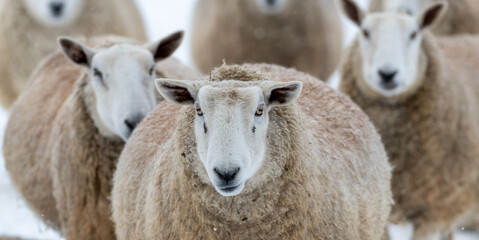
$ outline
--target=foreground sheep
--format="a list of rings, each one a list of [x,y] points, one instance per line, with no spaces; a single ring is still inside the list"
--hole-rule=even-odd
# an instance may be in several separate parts
[[[446,0],[449,4],[449,9],[440,24],[438,24],[433,28],[434,33],[443,35],[464,34],[479,34],[479,1],[475,0]],[[399,10],[414,15],[419,14],[421,10],[431,2],[438,2],[444,0],[371,0],[370,5],[370,11],[375,12],[383,10]]]
[[[82,35],[89,36],[109,34],[123,35],[141,40],[146,40],[143,23],[133,0],[17,0],[3,0],[0,7],[0,56],[0,77],[0,102],[4,108],[9,108],[24,88],[26,82],[37,64],[57,47],[56,38],[62,35]]]
[[[212,68],[221,65],[224,59],[227,63],[261,62],[278,64],[289,67],[293,67],[311,74],[323,80],[327,80],[338,64],[342,48],[342,31],[341,24],[335,1],[329,0],[247,0],[235,1],[213,0],[197,0],[192,35],[192,44],[193,58],[199,69],[205,73],[209,73]]]
[[[14,185],[37,215],[47,223],[62,232],[67,239],[114,239],[114,229],[111,221],[110,202],[111,181],[117,160],[125,141],[142,118],[156,105],[154,84],[155,72],[153,68],[155,61],[163,60],[175,51],[182,39],[182,32],[178,32],[162,40],[144,47],[132,45],[130,40],[110,37],[90,40],[88,44],[103,47],[99,49],[87,47],[65,37],[59,40],[65,54],[76,65],[69,62],[62,53],[56,53],[45,59],[33,75],[25,91],[14,105],[5,133],[4,153],[7,169]]]
[[[242,67],[225,65],[213,73],[213,81],[195,82],[187,81],[157,80],[157,86],[162,95],[171,102],[163,101],[141,124],[128,143],[119,161],[112,194],[113,217],[119,239],[380,239],[390,210],[390,167],[378,135],[366,116],[347,98],[306,74],[270,65],[246,65]],[[303,83],[304,89],[298,105],[292,103],[299,97]],[[262,81],[266,79],[296,82]],[[177,104],[188,105],[180,109]]]
[[[392,212],[391,222],[411,222],[415,228],[413,239],[430,239],[434,236],[442,235],[443,239],[450,239],[453,229],[468,223],[470,217],[478,216],[479,172],[479,150],[477,146],[479,142],[479,85],[477,67],[479,63],[479,37],[435,38],[426,30],[440,20],[440,16],[446,8],[446,3],[436,3],[429,6],[417,18],[397,13],[381,13],[364,16],[363,12],[350,0],[342,0],[350,18],[363,29],[363,34],[359,35],[348,52],[347,59],[342,69],[342,78],[340,90],[350,95],[353,100],[361,106],[378,128],[394,169],[392,187],[396,203]]]

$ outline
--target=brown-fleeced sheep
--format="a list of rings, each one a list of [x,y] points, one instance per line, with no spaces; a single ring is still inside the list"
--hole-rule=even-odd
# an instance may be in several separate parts
[[[187,81],[157,80],[157,86],[165,99],[140,125],[127,144],[119,160],[112,193],[113,218],[118,239],[366,239],[371,240],[380,239],[386,224],[392,202],[390,188],[390,167],[380,138],[365,114],[345,96],[337,92],[311,76],[292,69],[266,64],[223,66],[212,73],[212,81]],[[188,105],[179,109],[177,103]],[[291,103],[299,97],[298,104]],[[302,84],[304,90],[299,98]]]
[[[340,90],[349,95],[369,116],[380,132],[391,162],[394,168],[392,182],[395,204],[392,211],[391,222],[396,223],[412,222],[414,229],[413,240],[432,239],[439,236],[443,239],[452,239],[452,231],[464,224],[468,224],[471,217],[478,215],[479,191],[479,150],[477,146],[479,142],[479,80],[479,73],[477,69],[479,62],[479,38],[471,36],[463,37],[435,37],[427,30],[438,22],[446,7],[445,2],[431,4],[417,17],[395,12],[364,14],[352,0],[343,0],[347,16],[359,25],[362,31],[348,51],[341,72],[342,76]]]
[[[262,0],[247,0],[235,1],[213,0],[197,0],[192,33],[192,52],[194,61],[201,71],[208,73],[215,67],[220,66],[224,60],[229,64],[254,63],[271,63],[289,67],[294,67],[302,71],[307,72],[326,81],[336,68],[339,61],[342,49],[342,27],[335,1],[329,0],[278,0],[274,1]]]
[[[0,7],[0,52],[1,56],[0,62],[0,102],[4,108],[10,108],[13,103],[24,88],[29,76],[42,59],[55,50],[57,37],[64,35],[83,36],[91,36],[111,34],[130,37],[146,42],[146,35],[141,17],[133,0],[7,0],[3,0]]]
[[[65,54],[57,52],[45,59],[33,74],[25,90],[14,105],[5,131],[4,153],[7,169],[14,185],[37,215],[47,224],[60,231],[68,239],[114,239],[114,229],[111,220],[110,200],[111,182],[118,158],[126,140],[139,122],[156,105],[154,81],[155,76],[154,63],[170,56],[180,44],[183,33],[177,32],[162,40],[145,46],[138,46],[128,39],[113,37],[101,37],[87,40],[87,44],[98,48],[87,47],[68,38],[61,38],[59,42]],[[160,76],[177,78],[171,69],[166,69],[170,74],[160,74]],[[178,66],[181,78],[186,76],[185,67]],[[160,65],[160,73],[168,64]]]
[[[479,34],[479,1],[475,0],[446,0],[449,4],[449,9],[441,22],[433,28],[433,32],[440,35],[471,34]],[[403,11],[409,14],[416,15],[426,6],[431,2],[437,2],[445,0],[371,0],[369,10],[371,12],[375,12],[387,10],[396,10]]]

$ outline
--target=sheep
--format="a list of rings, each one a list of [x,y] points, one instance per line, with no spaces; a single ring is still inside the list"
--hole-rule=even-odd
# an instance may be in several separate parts
[[[191,40],[193,60],[199,69],[205,73],[209,73],[212,68],[219,66],[225,61],[230,64],[239,64],[247,62],[262,63],[272,63],[295,68],[309,73],[323,80],[327,80],[337,67],[342,49],[342,27],[336,3],[330,0],[249,0],[235,1],[213,0],[198,0],[195,9]]]
[[[392,201],[390,186],[391,171],[384,148],[376,131],[365,114],[344,95],[338,93],[313,77],[295,70],[267,64],[222,66],[212,73],[212,81],[193,81],[157,80],[157,87],[165,100],[140,125],[127,144],[120,158],[113,182],[112,200],[113,218],[118,239],[381,239]],[[304,90],[298,105],[292,104],[299,96],[304,83]],[[177,104],[184,104],[185,108],[178,108]]]
[[[479,99],[479,87],[477,67],[479,63],[479,38],[473,36],[435,37],[427,30],[439,22],[447,7],[446,2],[440,2],[429,5],[416,17],[394,12],[365,14],[352,0],[342,0],[346,15],[362,30],[348,51],[341,72],[340,91],[349,95],[367,114],[378,129],[394,168],[392,182],[392,188],[395,201],[391,218],[392,223],[412,223],[414,229],[413,240],[430,239],[434,236],[441,236],[445,239],[452,239],[452,231],[463,224],[468,224],[469,217],[477,216],[479,188],[477,182],[479,175],[479,150],[476,145],[479,141],[479,112],[477,106]]]
[[[472,34],[479,34],[479,5],[477,0],[446,0],[449,4],[449,9],[441,23],[434,27],[432,31],[436,34],[443,35]],[[442,0],[371,0],[370,5],[370,11],[375,12],[383,10],[395,10],[404,11],[411,15],[417,15],[421,9],[431,2],[444,1]]]
[[[4,57],[0,58],[0,101],[4,108],[9,109],[24,87],[31,73],[41,60],[56,49],[56,38],[62,35],[93,36],[108,34],[122,35],[143,41],[147,41],[142,20],[133,0],[7,0],[3,0],[0,7],[0,54]]]
[[[117,159],[132,131],[147,113],[156,105],[154,81],[155,76],[154,63],[163,60],[172,54],[182,41],[183,32],[177,32],[161,40],[145,46],[134,45],[132,40],[115,37],[104,37],[86,41],[89,47],[69,38],[60,38],[59,43],[64,54],[58,52],[46,58],[33,74],[25,91],[14,105],[5,132],[4,152],[6,167],[14,185],[37,215],[51,227],[61,232],[68,239],[114,239],[114,229],[111,220],[110,200],[111,182]],[[179,76],[187,76],[183,71]],[[90,46],[101,46],[94,49]],[[174,75],[166,75],[175,79]]]

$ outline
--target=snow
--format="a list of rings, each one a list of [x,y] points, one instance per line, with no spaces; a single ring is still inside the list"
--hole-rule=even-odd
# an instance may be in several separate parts
[[[187,64],[192,65],[190,53],[190,38],[188,30],[191,23],[194,0],[136,0],[139,4],[140,9],[143,14],[150,40],[157,40],[177,30],[186,30],[186,40],[174,55]],[[0,235],[17,236],[39,239],[62,239],[57,233],[48,228],[39,220],[34,215],[29,209],[19,195],[12,186],[5,168],[2,154],[0,157]],[[404,240],[410,238],[412,231],[412,227],[390,226],[389,230],[392,234],[392,240]],[[355,27],[349,22],[344,19],[345,27],[345,46],[352,40],[356,32]],[[4,130],[8,117],[8,113],[4,110],[0,109],[0,143],[3,143],[3,136]],[[458,240],[466,240],[479,239],[479,234],[473,234],[457,233],[455,239]],[[366,8],[369,0],[358,0],[360,7]],[[332,77],[332,81],[337,83],[338,77],[337,73]]]

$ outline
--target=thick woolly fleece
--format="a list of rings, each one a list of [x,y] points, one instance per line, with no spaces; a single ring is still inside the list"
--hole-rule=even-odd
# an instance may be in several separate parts
[[[446,35],[469,34],[479,34],[479,2],[476,0],[447,0],[449,7],[446,14],[439,24],[433,28],[433,32],[439,35]],[[390,0],[371,0],[369,10],[371,12],[376,12],[384,10],[384,5],[383,5],[385,1],[392,1]],[[445,0],[433,0],[430,2],[445,1]]]
[[[67,239],[115,239],[113,224],[111,220],[110,200],[111,182],[117,161],[124,144],[123,140],[116,138],[107,138],[101,135],[93,121],[91,109],[94,95],[86,73],[82,68],[72,64],[62,53],[58,52],[46,58],[33,75],[25,91],[14,105],[5,133],[4,152],[6,166],[15,187],[22,195],[28,204],[40,218],[54,228],[62,232]],[[157,70],[166,69],[158,75],[171,78],[184,77],[187,73],[184,66],[180,66],[181,72],[176,76],[171,68],[180,63],[172,58],[162,62]],[[105,47],[118,43],[132,42],[121,38],[109,37],[89,40],[86,45]]]
[[[369,116],[380,132],[391,162],[394,167],[392,185],[395,202],[392,213],[391,222],[411,221],[420,233],[428,233],[438,230],[447,232],[462,224],[467,224],[470,217],[477,216],[479,165],[479,150],[476,146],[479,142],[479,108],[479,72],[477,68],[479,61],[479,37],[458,37],[436,38],[426,33],[423,40],[421,65],[425,66],[425,72],[420,77],[418,86],[397,99],[384,99],[358,87],[363,83],[361,62],[357,39],[349,50],[342,71],[341,91],[348,94]]]
[[[26,11],[24,4],[25,1],[13,0],[3,0],[0,10],[0,53],[3,57],[0,58],[0,100],[3,107],[10,108],[13,103],[24,88],[29,77],[34,69],[41,60],[57,48],[57,37],[66,35],[73,36],[93,36],[109,34],[113,34],[130,37],[143,41],[147,40],[142,20],[140,15],[133,0],[85,0],[84,13],[81,14],[77,21],[67,26],[51,28],[44,26],[32,19]]]
[[[266,15],[260,12],[254,0],[233,1],[215,0],[199,0],[196,5],[192,35],[192,52],[194,61],[200,70],[208,74],[215,67],[221,66],[224,60],[228,64],[257,63],[271,63],[296,68],[301,71],[307,72],[325,81],[327,80],[337,67],[342,52],[342,30],[339,15],[335,1],[327,0],[312,0],[290,1],[291,5],[282,13],[275,15]]]
[[[247,182],[242,193],[233,197],[223,197],[216,192],[210,182],[203,182],[197,174],[206,174],[197,154],[193,125],[195,115],[193,107],[183,107],[164,101],[141,123],[127,144],[120,158],[114,180],[114,189],[112,193],[113,218],[115,222],[118,239],[381,239],[392,203],[390,188],[391,169],[379,136],[365,114],[345,96],[337,92],[311,76],[294,70],[272,65],[260,65],[224,66],[212,72],[212,81],[232,79],[246,81],[245,85],[255,85],[255,80],[300,81],[304,83],[303,93],[297,104],[272,108],[269,114],[270,121],[268,130],[266,159],[259,173]]]

